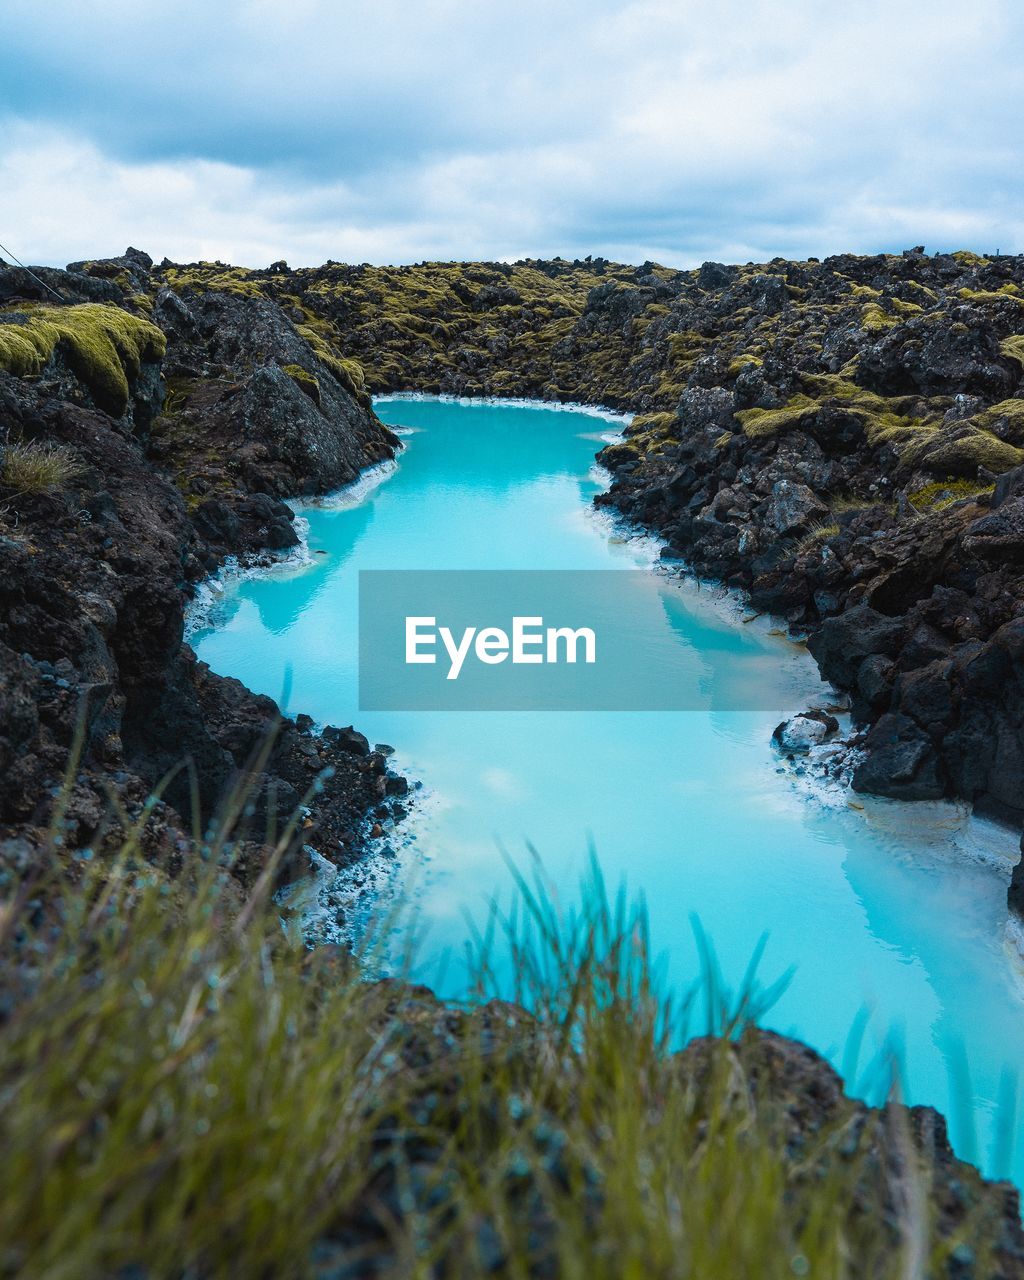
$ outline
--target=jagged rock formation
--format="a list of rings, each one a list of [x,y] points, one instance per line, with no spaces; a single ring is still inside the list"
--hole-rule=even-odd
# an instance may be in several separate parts
[[[188,756],[195,772],[172,775],[145,835],[151,847],[174,851],[190,826],[193,786],[207,818],[237,772],[245,767],[277,714],[272,702],[210,672],[182,641],[184,605],[194,584],[227,554],[295,544],[290,512],[278,495],[331,488],[351,480],[361,467],[391,455],[395,441],[361,398],[345,390],[273,302],[212,297],[187,303],[151,283],[149,257],[131,249],[122,259],[57,271],[0,270],[0,367],[0,440],[0,863],[23,864],[43,838],[81,721],[84,733],[81,774],[69,800],[60,839],[70,848],[92,847],[138,816],[152,790]],[[335,775],[311,803],[310,835],[334,859],[354,856],[364,815],[389,794],[384,759],[358,740],[315,736],[308,716],[284,722],[255,782],[251,837],[236,870],[252,875],[264,855],[259,835],[270,812],[291,814],[318,776],[330,767]],[[57,451],[58,469],[50,481],[23,477],[16,460],[38,446]],[[118,820],[111,812],[110,790],[124,811]],[[172,387],[170,411],[163,401],[168,372]]]

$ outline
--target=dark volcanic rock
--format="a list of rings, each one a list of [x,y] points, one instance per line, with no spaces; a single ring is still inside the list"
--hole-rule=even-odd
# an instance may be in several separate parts
[[[891,657],[898,653],[906,630],[905,622],[898,618],[886,617],[866,605],[859,605],[823,622],[820,628],[809,640],[809,647],[825,678],[844,688],[854,685],[861,662],[870,655]]]
[[[1024,716],[1002,629],[1024,616],[1024,407],[1020,324],[1024,258],[926,254],[915,249],[904,254],[731,266],[708,263],[695,273],[593,260],[314,268],[246,271],[218,264],[154,265],[135,250],[115,260],[79,263],[52,279],[70,300],[121,295],[127,308],[144,295],[168,340],[166,410],[149,425],[149,459],[183,494],[195,538],[185,554],[184,578],[232,550],[288,546],[294,534],[281,498],[342,483],[366,463],[388,456],[396,443],[367,410],[365,388],[528,396],[602,403],[638,411],[626,438],[601,453],[615,480],[599,499],[666,538],[667,554],[748,593],[755,607],[777,613],[806,635],[826,675],[852,694],[854,718],[869,727],[894,716],[864,742],[882,763],[862,767],[857,784],[892,792],[961,795],[979,806],[1020,821]],[[11,300],[25,281],[3,275]],[[91,494],[88,509],[104,516],[103,498]]]
[[[945,786],[939,774],[937,755],[927,734],[909,717],[888,712],[870,730],[865,745],[869,757],[854,771],[853,789],[889,797],[910,800],[937,799],[945,795]]]
[[[0,372],[0,452],[8,441],[34,441],[62,447],[76,460],[72,478],[43,492],[20,492],[0,484],[0,837],[40,846],[80,725],[82,729],[79,776],[67,809],[65,848],[101,844],[120,830],[106,797],[110,789],[133,821],[154,789],[162,785],[164,799],[146,825],[146,849],[184,849],[194,801],[206,820],[238,778],[249,777],[251,814],[237,852],[236,873],[254,875],[265,857],[267,822],[308,804],[302,837],[334,860],[349,860],[359,849],[363,817],[389,795],[384,759],[367,759],[312,733],[312,722],[283,720],[272,702],[210,672],[182,641],[184,608],[191,586],[223,554],[295,545],[292,514],[276,493],[324,489],[352,479],[361,467],[391,455],[394,439],[359,396],[345,389],[274,304],[244,299],[176,306],[166,294],[154,313],[173,318],[172,346],[205,369],[154,426],[149,458],[132,421],[119,421],[55,396],[52,379],[35,385]],[[73,300],[116,302],[125,286],[143,287],[153,264],[132,249],[122,259],[75,265],[75,272],[43,274]],[[171,478],[185,478],[205,497],[187,504]],[[300,389],[297,378],[305,372],[321,386],[318,405]],[[0,285],[9,295],[25,282],[4,270]],[[153,469],[169,461],[168,437],[173,439],[183,466]],[[275,361],[295,362],[294,378]]]
[[[277,304],[267,300],[220,293],[178,295],[164,288],[157,296],[153,317],[169,336],[165,370],[171,392],[166,412],[153,426],[150,454],[162,468],[174,473],[196,507],[195,522],[215,558],[230,552],[285,548],[295,544],[290,512],[279,499],[304,492],[323,492],[352,481],[363,466],[390,458],[399,442],[376,418],[363,394],[333,357],[318,354]]]

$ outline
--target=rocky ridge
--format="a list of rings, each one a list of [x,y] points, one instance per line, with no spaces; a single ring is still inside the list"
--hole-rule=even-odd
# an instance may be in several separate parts
[[[344,387],[273,302],[212,296],[183,299],[153,281],[149,257],[132,249],[121,259],[32,272],[0,267],[0,875],[16,873],[36,858],[81,728],[80,766],[57,837],[67,850],[98,851],[143,815],[158,786],[161,797],[144,827],[147,848],[173,859],[186,849],[194,804],[207,823],[241,772],[252,772],[251,821],[235,851],[235,872],[244,882],[257,873],[269,854],[263,833],[272,814],[289,815],[304,802],[306,840],[336,863],[358,855],[366,814],[389,812],[405,781],[389,776],[385,760],[355,730],[314,732],[310,717],[280,718],[274,702],[210,671],[183,642],[184,607],[197,582],[231,554],[291,547],[297,542],[283,494],[324,491],[352,480],[361,468],[393,455],[396,439],[374,416],[365,396]],[[25,462],[41,449],[57,464],[53,477],[25,476]],[[259,756],[271,731],[274,745]]]

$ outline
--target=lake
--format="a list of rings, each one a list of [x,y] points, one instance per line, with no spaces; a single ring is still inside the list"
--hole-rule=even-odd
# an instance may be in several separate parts
[[[460,950],[496,894],[507,899],[511,877],[500,849],[524,860],[527,841],[536,845],[555,893],[571,902],[594,843],[607,881],[643,895],[666,982],[682,989],[699,971],[690,913],[713,939],[727,981],[738,983],[761,933],[770,933],[762,974],[768,980],[794,965],[794,980],[764,1021],[811,1044],[840,1066],[851,1027],[865,1009],[870,1013],[862,1065],[891,1037],[901,1048],[908,1101],[936,1105],[948,1115],[957,1151],[1024,1183],[1024,1151],[996,1154],[992,1144],[1004,1070],[1024,1060],[1024,1006],[1004,937],[1006,885],[1016,842],[1011,835],[944,805],[909,806],[830,793],[785,769],[770,745],[771,731],[784,716],[829,698],[807,653],[764,619],[751,621],[726,593],[654,570],[659,550],[652,540],[631,535],[591,506],[606,481],[593,456],[615,424],[595,412],[425,399],[384,398],[376,406],[381,419],[403,430],[405,446],[397,462],[324,503],[292,504],[308,527],[308,554],[265,573],[225,574],[192,640],[211,668],[277,698],[290,681],[289,707],[336,726],[353,723],[374,742],[395,744],[395,766],[419,783],[408,819],[385,839],[397,856],[383,859],[368,881],[406,887],[425,930],[421,976],[457,996],[467,983]],[[623,605],[622,627],[640,627],[704,691],[703,705],[684,711],[360,712],[357,689],[357,578],[359,569],[647,569],[649,584],[638,607]]]

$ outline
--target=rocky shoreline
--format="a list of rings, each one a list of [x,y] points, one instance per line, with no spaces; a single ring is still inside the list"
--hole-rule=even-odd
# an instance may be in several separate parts
[[[917,248],[902,254],[671,270],[648,262],[635,269],[603,260],[290,269],[283,261],[263,270],[153,261],[134,249],[118,259],[73,263],[68,272],[4,268],[0,280],[0,370],[7,438],[51,440],[75,448],[89,414],[115,438],[136,487],[149,485],[159,527],[133,513],[162,555],[142,620],[122,629],[147,633],[154,655],[132,654],[124,673],[147,693],[127,699],[126,733],[105,768],[129,773],[148,789],[170,764],[131,708],[152,697],[159,717],[171,686],[191,690],[160,728],[194,723],[194,696],[209,674],[172,676],[181,600],[227,556],[295,545],[286,495],[336,488],[393,452],[396,442],[371,412],[369,393],[399,390],[598,404],[636,413],[623,439],[599,453],[614,482],[598,501],[666,540],[665,555],[744,593],[754,608],[780,616],[807,641],[824,677],[849,696],[857,732],[854,789],[905,800],[957,798],[1019,830],[1024,820],[1024,258],[927,253]],[[72,558],[95,538],[113,490],[96,482],[79,493],[3,494],[9,555],[38,535],[44,547],[60,514]],[[182,739],[198,760],[220,752],[219,765],[201,770],[208,800],[248,748]],[[51,746],[51,769],[15,780],[21,811],[0,811],[12,831],[31,817],[25,798],[52,790],[62,753]],[[9,600],[31,602],[30,577],[12,568]],[[1018,867],[1009,894],[1011,910],[1024,914],[1024,870]],[[8,740],[8,759],[19,758],[36,732],[34,724]],[[143,536],[141,560],[122,571],[144,577],[152,552]],[[69,654],[52,637],[43,659],[52,665]],[[14,655],[35,652],[16,630],[8,637]],[[121,769],[124,745],[142,772]],[[102,657],[92,685],[111,683]],[[352,838],[352,815],[332,826]],[[67,706],[57,738],[69,745]],[[105,444],[90,465],[110,465]],[[101,579],[86,594],[109,597]],[[281,795],[296,798],[295,772]],[[212,721],[238,713],[211,707]]]
[[[129,824],[142,823],[142,852],[172,870],[190,855],[193,811],[209,826],[227,789],[249,777],[248,831],[234,841],[232,871],[241,893],[269,862],[272,819],[303,805],[301,850],[278,872],[285,881],[305,872],[309,850],[341,867],[361,858],[372,822],[400,810],[406,784],[355,727],[315,729],[310,716],[281,717],[274,703],[209,670],[184,642],[184,612],[199,583],[231,557],[286,551],[298,542],[285,496],[330,492],[393,456],[399,441],[372,413],[371,392],[401,390],[571,401],[636,411],[622,439],[599,454],[614,480],[599,502],[665,539],[667,552],[804,632],[824,676],[848,693],[861,736],[854,788],[907,800],[958,797],[1019,828],[1024,805],[1024,259],[922,254],[676,271],[603,262],[435,265],[244,271],[219,264],[159,265],[131,248],[122,258],[27,270],[0,265],[0,884],[16,882],[56,843],[69,865],[116,846]],[[999,1190],[1007,1234],[1005,1275],[1024,1273],[1015,1196]],[[926,1154],[951,1199],[966,1175],[940,1140]],[[822,1063],[784,1106],[838,1090]],[[74,760],[79,760],[58,831],[49,830],[55,799]],[[814,717],[780,733],[816,737],[833,725]],[[1024,871],[1015,871],[1009,904],[1024,920]]]
[[[280,718],[274,702],[210,671],[183,641],[184,608],[201,580],[230,557],[297,544],[284,494],[322,492],[352,481],[361,469],[392,456],[398,441],[373,416],[365,396],[343,386],[273,303],[218,297],[182,299],[151,287],[149,258],[131,250],[124,258],[86,272],[0,270],[4,323],[0,336],[43,331],[56,310],[49,290],[59,292],[70,338],[57,340],[35,376],[0,372],[0,560],[0,875],[6,877],[31,864],[48,841],[50,816],[81,726],[80,765],[58,835],[65,851],[100,851],[141,815],[158,786],[161,799],[144,825],[144,849],[172,861],[187,847],[196,803],[205,825],[236,778],[255,769],[249,829],[234,851],[234,874],[248,884],[267,861],[267,821],[304,805],[304,842],[339,864],[360,857],[368,815],[391,808],[404,785],[355,728],[314,730],[311,717]],[[61,469],[54,485],[26,483],[18,469],[34,450],[49,450]],[[136,364],[127,359],[115,323],[124,318],[152,344]],[[123,405],[103,398],[115,361],[126,387]],[[257,759],[269,732],[275,736],[266,759]],[[305,870],[291,863],[280,869],[286,879]]]
[[[212,263],[167,269],[191,288],[256,290],[329,325],[344,355],[360,362],[368,388],[584,402],[634,411],[625,439],[600,453],[614,483],[598,500],[666,540],[666,556],[682,559],[695,573],[740,589],[756,609],[782,616],[809,644],[824,676],[850,697],[857,733],[855,789],[902,800],[956,798],[1020,831],[1024,815],[1024,257],[927,253],[918,247],[900,254],[730,266],[711,262],[686,273],[646,263],[636,269],[598,259],[500,264],[423,264],[401,268],[347,267],[243,272]],[[1008,897],[1011,911],[1024,912],[1024,870],[1018,868]]]
[[[614,482],[599,500],[666,540],[666,555],[744,592],[754,608],[780,615],[807,640],[824,676],[851,697],[861,756],[852,784],[861,791],[907,800],[957,797],[1020,829],[1024,806],[1024,258],[930,255],[916,248],[901,255],[671,271],[648,262],[635,269],[602,260],[290,269],[283,262],[256,272],[215,264],[159,264],[133,249],[118,259],[71,264],[70,271],[5,269],[0,283],[0,356],[8,433],[29,439],[73,434],[72,414],[92,411],[140,451],[177,558],[171,591],[180,595],[230,555],[295,545],[285,495],[335,488],[393,451],[394,441],[371,413],[369,392],[399,389],[596,403],[636,411],[624,439],[600,452]],[[53,519],[54,496],[6,495],[15,522]],[[149,757],[144,779],[171,762],[152,750],[129,717],[130,754]],[[154,647],[173,648],[176,622],[152,618]],[[1024,871],[1010,890],[1011,908],[1024,908]],[[83,491],[79,519],[94,519]]]

